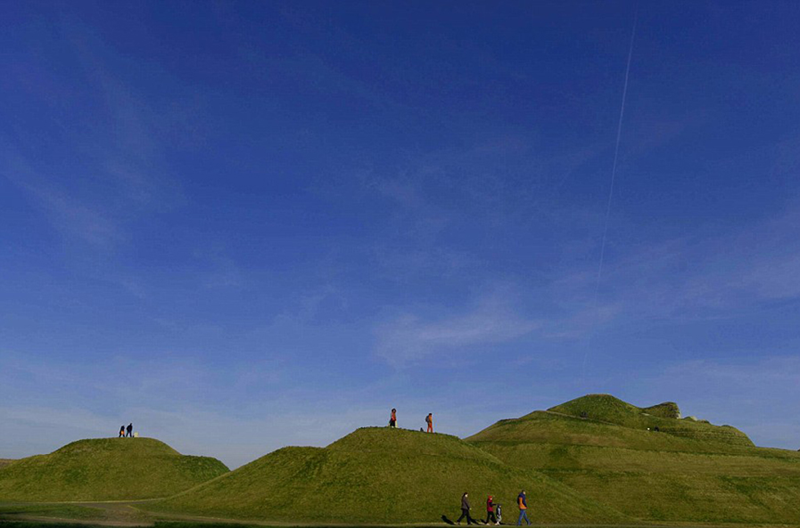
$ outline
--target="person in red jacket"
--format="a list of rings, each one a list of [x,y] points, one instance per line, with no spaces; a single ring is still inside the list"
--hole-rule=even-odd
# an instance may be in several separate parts
[[[496,525],[499,524],[497,518],[495,514],[495,510],[493,500],[493,496],[489,495],[487,499],[486,510],[487,508],[487,517],[483,524],[488,524],[490,521]]]
[[[394,428],[396,427],[396,410],[394,407],[391,411],[391,414],[389,423],[389,427]]]
[[[433,424],[432,413],[429,413],[426,418],[425,420],[427,424],[427,432],[429,433],[433,433]]]

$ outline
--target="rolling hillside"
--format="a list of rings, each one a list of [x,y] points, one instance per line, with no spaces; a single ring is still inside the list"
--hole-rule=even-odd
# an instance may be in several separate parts
[[[287,447],[269,454],[228,474],[167,500],[148,506],[156,509],[215,516],[288,521],[323,522],[333,521],[382,523],[437,522],[442,514],[459,515],[461,493],[470,492],[475,517],[484,517],[483,501],[490,492],[507,508],[507,516],[515,516],[514,499],[521,489],[526,489],[536,505],[533,518],[540,522],[616,522],[624,519],[619,513],[578,495],[568,488],[536,472],[519,470],[503,463],[493,456],[453,436],[385,428],[363,428],[324,448]]]
[[[436,523],[443,513],[453,519],[459,514],[460,495],[469,491],[475,518],[484,517],[484,500],[490,492],[505,507],[506,523],[516,520],[515,498],[520,489],[528,490],[531,519],[537,523],[565,524],[716,523],[800,525],[800,452],[755,447],[745,434],[731,426],[717,426],[702,420],[681,418],[679,406],[671,402],[640,408],[608,395],[590,395],[518,418],[500,421],[464,441],[453,436],[387,428],[361,428],[324,448],[284,447],[231,472],[216,459],[185,456],[153,439],[104,439],[76,441],[50,454],[13,461],[0,469],[0,501],[89,501],[162,498],[139,506],[157,512],[264,521],[312,523]]]
[[[213,458],[182,455],[162,442],[146,438],[110,438],[81,440],[67,445],[52,453],[17,460],[0,469],[0,501],[92,501],[153,498],[170,496],[229,471],[225,465]]]
[[[528,469],[539,471],[569,486],[577,492],[610,506],[636,519],[649,521],[698,522],[800,523],[800,454],[784,450],[756,448],[745,434],[732,427],[681,418],[676,404],[669,403],[647,408],[639,408],[607,395],[591,395],[542,411],[537,411],[517,419],[500,421],[466,440],[503,460]]]

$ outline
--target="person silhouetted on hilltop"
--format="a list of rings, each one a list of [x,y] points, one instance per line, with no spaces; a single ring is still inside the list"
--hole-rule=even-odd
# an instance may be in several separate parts
[[[391,411],[391,413],[389,423],[389,427],[394,428],[396,427],[396,410],[394,407]]]
[[[497,518],[495,514],[495,509],[492,495],[489,495],[487,499],[486,507],[487,513],[487,517],[483,524],[488,524],[491,522],[496,525],[499,524]]]
[[[461,507],[462,513],[456,523],[460,524],[462,519],[467,518],[468,525],[475,524],[479,524],[475,520],[471,518],[469,512],[471,508],[468,499],[468,493],[464,492],[461,499]]]
[[[429,413],[426,418],[425,420],[427,424],[427,432],[429,433],[433,433],[433,424],[432,413]]]
[[[121,426],[119,433],[119,437],[125,437],[125,425]]]
[[[519,526],[524,518],[527,523],[529,526],[531,523],[527,516],[527,510],[526,493],[523,489],[518,496],[517,500],[520,513],[517,524]]]
[[[133,437],[133,427],[131,422],[127,427],[127,437]]]

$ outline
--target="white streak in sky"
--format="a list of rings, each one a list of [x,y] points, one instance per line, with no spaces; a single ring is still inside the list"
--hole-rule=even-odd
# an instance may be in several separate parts
[[[634,22],[631,36],[627,61],[621,105],[618,123],[614,156],[611,177],[611,181],[605,217],[600,256],[595,288],[595,292],[592,311],[595,310],[598,300],[600,282],[602,273],[609,221],[613,197],[614,186],[618,162],[618,156],[621,138],[621,133],[629,79],[630,68],[638,18],[638,6],[634,18]],[[585,375],[585,370],[590,346],[590,342],[587,346],[582,365],[582,375]]]

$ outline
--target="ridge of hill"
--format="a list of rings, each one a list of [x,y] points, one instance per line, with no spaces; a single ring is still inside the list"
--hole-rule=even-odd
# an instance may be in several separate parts
[[[38,455],[14,461],[0,469],[0,501],[79,501],[144,499],[170,496],[227,472],[228,468],[215,458],[182,455],[164,443],[151,438],[104,438],[79,440],[46,455]]]
[[[607,394],[594,394],[578,398],[551,408],[548,411],[586,419],[619,425],[630,428],[656,431],[682,437],[719,442],[731,445],[755,446],[744,433],[729,425],[716,426],[707,422],[688,419],[680,419],[680,410],[675,402],[668,402],[645,408],[640,408]]]
[[[466,440],[509,463],[545,474],[581,493],[641,521],[674,522],[800,523],[800,453],[785,450],[758,448],[743,433],[730,426],[715,426],[705,422],[677,418],[680,411],[675,403],[667,403],[642,409],[608,395],[589,395],[551,408],[547,411],[535,411],[520,418],[500,421]]]
[[[6,466],[11,464],[11,463],[15,461],[14,459],[0,459],[0,469],[1,469]]]
[[[147,505],[148,509],[217,516],[285,521],[399,523],[438,521],[443,514],[450,516],[460,514],[460,495],[467,490],[470,494],[475,518],[485,516],[483,502],[489,494],[506,507],[506,516],[515,516],[515,498],[521,489],[526,489],[534,504],[532,517],[538,522],[619,522],[625,518],[617,512],[579,495],[569,488],[537,472],[521,470],[505,464],[492,455],[454,436],[397,429],[372,427],[359,429],[324,448],[286,447],[266,455],[225,475],[168,499]]]

